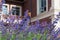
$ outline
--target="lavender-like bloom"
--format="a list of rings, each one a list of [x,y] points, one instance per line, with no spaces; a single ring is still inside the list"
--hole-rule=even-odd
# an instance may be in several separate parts
[[[5,0],[2,0],[2,4],[6,3],[5,2]]]
[[[41,26],[39,21],[38,19],[35,23],[36,28],[35,26],[36,30],[35,28],[36,32],[40,32],[41,31],[40,28]]]
[[[24,13],[24,17],[27,17],[28,15],[28,11],[27,9]]]
[[[52,38],[51,39],[56,40],[57,38],[59,38],[59,34],[60,34],[60,28],[58,28],[58,30],[57,30],[56,31],[54,30],[54,24],[57,23],[58,20],[60,19],[57,17],[57,19],[55,19],[55,21],[52,24],[51,22],[48,23],[46,21],[45,22],[42,22],[42,25],[39,20],[36,21],[35,24],[31,23],[31,25],[29,26],[29,21],[30,21],[30,18],[28,17],[28,14],[27,14],[28,13],[28,10],[25,12],[24,18],[22,20],[20,23],[18,22],[18,23],[13,23],[15,19],[15,17],[13,15],[12,18],[11,17],[8,19],[7,20],[9,23],[7,23],[8,24],[8,27],[5,26],[3,21],[0,21],[0,29],[2,31],[2,34],[5,34],[8,31],[6,29],[9,29],[11,32],[8,33],[11,33],[9,35],[11,35],[12,36],[13,33],[15,33],[16,34],[16,37],[18,34],[22,34],[22,36],[20,35],[22,37],[22,39],[26,40],[24,38],[27,38],[28,37],[32,38],[33,40],[38,40],[36,39],[37,37],[40,38],[40,34],[43,34],[41,36],[43,36],[43,37],[41,37],[42,38],[45,37],[47,40],[48,36],[52,36]],[[9,37],[7,39],[10,39],[11,37]],[[33,35],[33,37],[31,35]],[[48,31],[46,32],[46,31]],[[34,33],[32,34],[32,33]],[[31,32],[31,33],[30,32]],[[30,34],[29,33],[30,33]],[[34,35],[33,34],[34,34]],[[48,35],[49,34],[49,35]],[[47,38],[46,37],[47,37]],[[21,40],[21,39],[20,40]]]
[[[6,28],[3,24],[3,22],[0,22],[0,31],[2,31],[2,35],[6,34]]]

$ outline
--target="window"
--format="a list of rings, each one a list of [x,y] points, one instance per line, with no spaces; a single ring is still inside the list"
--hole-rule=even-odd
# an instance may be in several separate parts
[[[17,15],[21,16],[22,11],[21,13],[22,9],[22,7],[20,6],[15,5],[3,4],[2,9],[2,14],[6,14],[10,15],[8,14]]]
[[[7,6],[5,5],[3,5],[2,9],[4,14],[7,14]]]
[[[45,12],[47,8],[46,7],[47,3],[46,5],[46,0],[37,0],[37,15],[39,15],[41,13]]]
[[[11,14],[14,15],[18,15],[19,16],[20,15],[21,17],[21,6],[13,5],[11,5],[11,9],[9,10],[11,10]]]
[[[20,8],[16,7],[12,7],[12,14],[15,15],[19,15],[20,11],[19,12]]]
[[[45,11],[46,11],[46,0],[39,0],[39,9],[40,13],[41,13]]]
[[[9,5],[7,4],[3,4],[2,9],[2,14],[9,14]]]

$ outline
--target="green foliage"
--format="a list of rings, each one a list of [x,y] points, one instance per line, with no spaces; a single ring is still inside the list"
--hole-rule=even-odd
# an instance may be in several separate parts
[[[1,40],[1,39],[2,34],[0,30],[0,40]]]
[[[36,33],[30,32],[28,33],[24,36],[25,33],[24,32],[20,32],[18,35],[18,39],[21,40],[33,40],[31,39],[36,38],[36,40],[47,40],[46,34],[47,36],[47,30],[44,30],[46,31],[42,34],[40,33]],[[6,33],[3,37],[1,32],[0,31],[0,40],[7,40],[10,34],[11,33]],[[16,34],[12,34],[11,38],[9,39],[11,40],[15,40],[17,35]]]
[[[22,40],[23,40],[23,35],[22,31],[19,35],[19,39]]]
[[[42,36],[42,40],[47,40],[47,36],[46,38],[47,34],[47,30],[45,30],[44,34]]]
[[[29,32],[26,37],[25,40],[32,40],[32,39],[34,36],[34,34],[30,32]]]
[[[12,34],[12,36],[11,40],[15,40],[16,36],[16,34]]]
[[[9,34],[7,33],[3,35],[2,34],[1,32],[0,35],[0,40],[7,40],[7,38]]]
[[[42,36],[43,35],[39,33],[37,34],[36,35],[37,40],[39,40]]]

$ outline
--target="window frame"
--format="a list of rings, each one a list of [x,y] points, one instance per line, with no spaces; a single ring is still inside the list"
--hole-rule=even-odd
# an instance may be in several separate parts
[[[37,17],[40,13],[41,14],[39,10],[40,6],[39,8],[39,0],[37,0]],[[48,0],[46,0],[46,11],[45,11],[41,13],[48,12]]]
[[[19,12],[20,10],[19,16],[22,16],[22,7],[21,6],[10,4],[12,5],[8,4],[2,4],[7,6],[7,11],[9,11],[5,14],[8,14],[9,16],[10,13],[9,12],[11,12],[12,7],[19,7],[20,8]],[[2,10],[2,14],[4,14],[3,12]],[[12,15],[12,13],[10,14]]]
[[[19,7],[20,9],[19,17],[20,16],[22,16],[22,7],[17,5],[10,5],[10,9],[11,11],[12,7]],[[13,15],[12,12],[11,15]]]
[[[7,13],[5,14],[9,14],[9,4],[4,4],[2,5],[7,6]],[[4,14],[3,11],[2,9],[2,14]]]

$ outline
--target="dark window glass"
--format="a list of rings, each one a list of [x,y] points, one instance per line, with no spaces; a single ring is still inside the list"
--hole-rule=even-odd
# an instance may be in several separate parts
[[[41,0],[39,1],[40,5],[39,3],[40,7],[40,9],[39,9],[41,13],[45,11],[46,11],[46,0]]]
[[[20,8],[18,7],[12,7],[12,14],[15,15],[19,15],[20,11]]]

